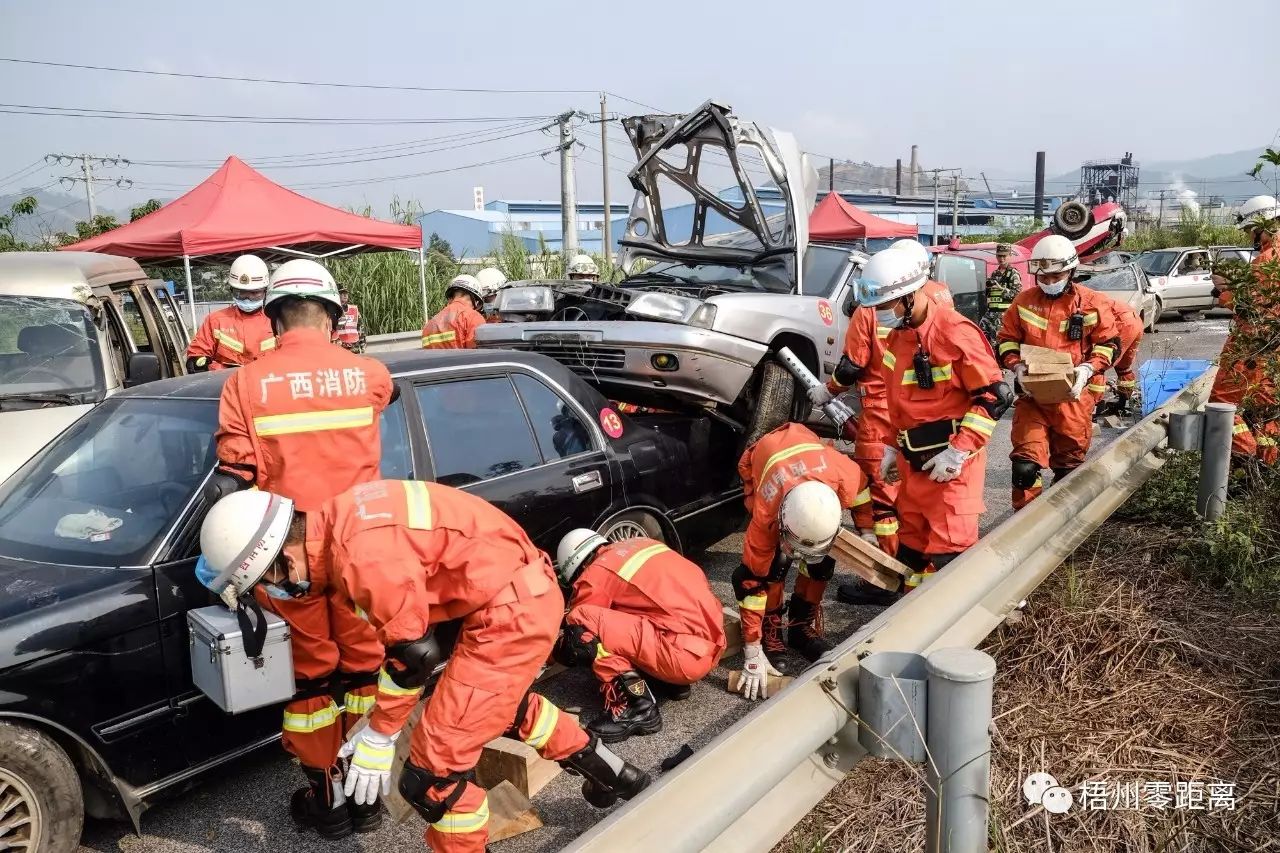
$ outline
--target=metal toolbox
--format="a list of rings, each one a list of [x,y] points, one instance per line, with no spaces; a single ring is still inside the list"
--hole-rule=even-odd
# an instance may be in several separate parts
[[[189,649],[192,677],[196,686],[227,713],[234,714],[289,700],[294,695],[294,684],[290,635],[287,623],[275,614],[261,612],[265,622],[265,636],[260,655],[255,658],[246,653],[244,633],[237,614],[220,605],[188,610]]]

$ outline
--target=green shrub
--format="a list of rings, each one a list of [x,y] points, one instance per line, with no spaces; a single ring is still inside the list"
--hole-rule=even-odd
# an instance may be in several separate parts
[[[1199,520],[1195,512],[1200,464],[1200,453],[1179,453],[1168,460],[1165,465],[1116,511],[1113,518],[1123,521],[1154,524],[1172,527],[1184,527],[1197,524]]]

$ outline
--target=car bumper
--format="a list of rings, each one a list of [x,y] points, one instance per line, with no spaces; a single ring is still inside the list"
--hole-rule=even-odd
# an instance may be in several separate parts
[[[768,350],[763,344],[709,330],[671,323],[635,321],[492,323],[477,329],[477,346],[487,348],[504,348],[540,353],[553,358],[580,375],[604,385],[670,394],[687,401],[704,402],[708,400],[725,405],[733,404]],[[653,362],[660,353],[674,356],[679,364],[675,369],[659,370]]]

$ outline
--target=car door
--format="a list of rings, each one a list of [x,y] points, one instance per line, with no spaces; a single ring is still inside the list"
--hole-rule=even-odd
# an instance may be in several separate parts
[[[1211,307],[1213,299],[1210,293],[1212,289],[1211,266],[1208,251],[1185,251],[1170,270],[1165,289],[1167,302],[1185,310],[1193,310]]]
[[[933,276],[938,281],[946,284],[952,294],[956,310],[973,322],[978,322],[985,310],[985,296],[986,266],[984,261],[960,255],[940,254],[936,259]]]
[[[544,377],[529,372],[486,372],[479,375],[424,378],[415,383],[413,398],[426,433],[432,480],[463,489],[489,501],[515,519],[542,549],[553,550],[561,535],[574,527],[595,526],[613,503],[614,479],[602,439],[585,413],[568,395]]]

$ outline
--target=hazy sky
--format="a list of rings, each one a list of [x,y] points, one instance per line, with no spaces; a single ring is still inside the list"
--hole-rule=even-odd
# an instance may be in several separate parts
[[[231,153],[265,166],[275,157],[426,141],[414,146],[287,160],[291,164],[388,157],[378,161],[264,170],[275,179],[332,204],[371,204],[381,213],[393,195],[418,200],[427,209],[471,206],[471,187],[483,184],[487,198],[557,198],[558,171],[554,155],[337,188],[314,185],[434,172],[546,150],[554,141],[537,130],[539,118],[572,108],[598,113],[600,88],[666,111],[685,111],[710,96],[732,105],[740,116],[792,131],[809,152],[890,166],[917,142],[924,164],[1029,180],[1037,148],[1047,150],[1050,176],[1077,168],[1080,160],[1134,151],[1140,161],[1184,159],[1268,144],[1280,130],[1274,82],[1280,75],[1280,4],[1258,0],[1071,0],[1067,2],[766,2],[522,3],[338,3],[331,0],[191,3],[8,0],[0,8],[0,56],[203,74],[456,88],[586,90],[559,94],[396,92],[207,81],[0,63],[0,99],[7,104],[228,115],[423,120],[487,118],[490,122],[326,126],[187,123],[1,114],[0,179],[52,152],[78,152],[197,164],[189,168],[139,165],[100,173],[135,180],[133,189],[99,188],[103,207],[121,207],[148,197],[176,197]],[[599,200],[599,126],[580,128],[579,199]],[[613,198],[630,200],[623,173],[633,156],[616,124],[611,151]],[[0,181],[0,194],[48,183],[68,170],[42,166],[23,181]],[[635,103],[613,97],[610,112],[646,111]]]

